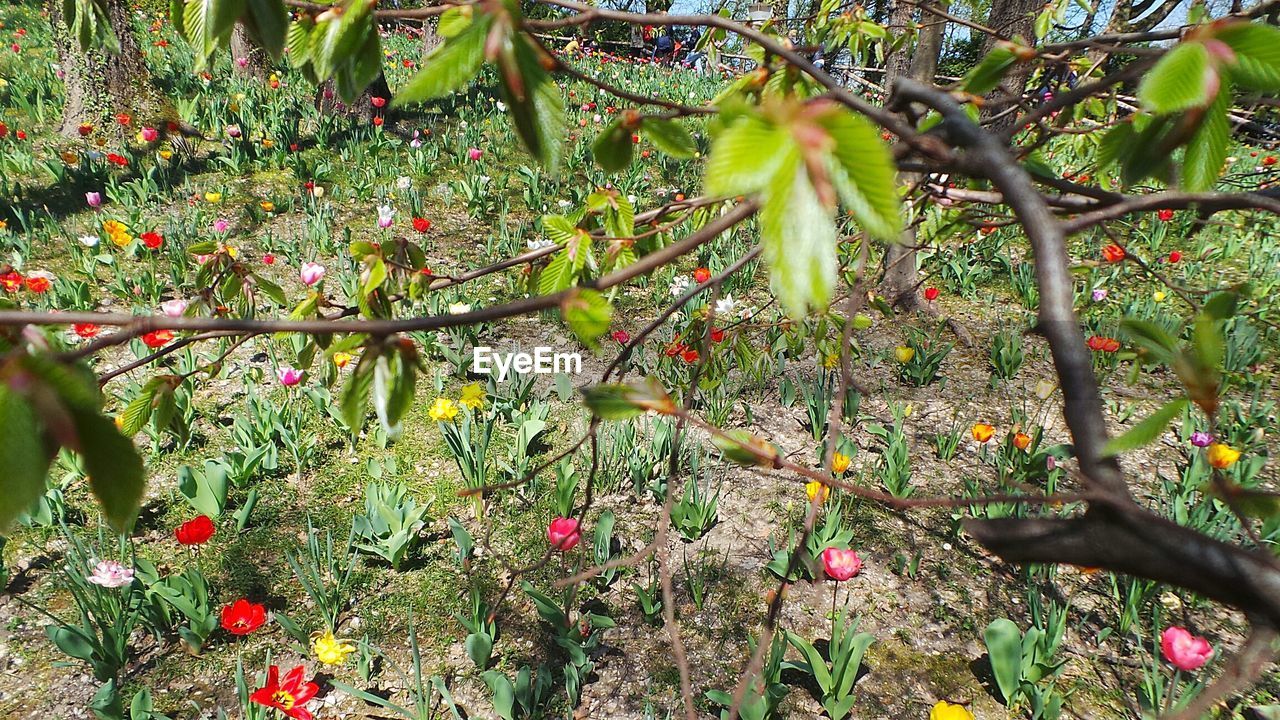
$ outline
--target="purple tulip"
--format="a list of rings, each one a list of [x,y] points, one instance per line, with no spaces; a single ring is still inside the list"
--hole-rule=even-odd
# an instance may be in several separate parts
[[[85,195],[86,201],[89,206],[93,208],[97,208],[101,206],[102,202],[102,195],[98,192],[86,192]]]
[[[1193,446],[1201,448],[1207,447],[1213,443],[1213,436],[1209,433],[1201,431],[1194,431],[1190,437],[1190,441]]]
[[[1091,297],[1094,302],[1100,302],[1106,299],[1108,295],[1108,290],[1101,288],[1097,288],[1092,291]]]

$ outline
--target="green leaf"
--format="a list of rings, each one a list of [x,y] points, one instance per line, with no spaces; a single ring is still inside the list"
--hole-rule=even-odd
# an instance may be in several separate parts
[[[93,493],[97,498],[108,521],[118,532],[127,532],[138,512],[145,485],[143,462],[132,442],[119,432],[112,421],[95,412],[80,408],[68,407],[79,441],[79,451],[83,459]]]
[[[288,15],[281,0],[249,0],[248,8],[253,23],[256,28],[256,35],[263,48],[275,59],[279,59],[285,46],[287,32],[290,28]]]
[[[393,105],[400,106],[445,96],[463,88],[476,76],[484,62],[484,45],[491,23],[490,19],[486,16],[471,23],[456,36],[449,39],[426,56],[422,62],[422,68],[396,96]],[[445,26],[442,18],[441,27]]]
[[[369,36],[378,34],[376,27],[372,20],[372,10],[376,3],[369,0],[348,0],[343,6],[338,18],[319,25],[322,31],[319,44],[313,51],[313,62],[319,75],[323,78],[331,77],[340,65],[344,64],[366,45]]]
[[[838,262],[836,252],[837,233],[832,214],[820,201],[804,170],[798,152],[789,154],[769,185],[760,216],[761,239],[764,258],[769,267],[771,287],[784,310],[793,318],[803,317],[810,308],[824,309],[829,301],[836,282]]]
[[[543,66],[541,51],[534,47],[528,39],[519,35],[509,40],[509,44],[499,55],[499,67],[500,91],[507,105],[516,131],[527,151],[553,173],[558,171],[563,149],[562,145],[565,134],[565,110],[559,87]]]
[[[624,169],[631,164],[633,156],[633,144],[631,140],[631,134],[622,124],[622,117],[613,121],[603,129],[592,144],[592,154],[598,164],[607,172],[616,172]]]
[[[358,433],[364,424],[366,403],[373,383],[373,368],[380,353],[376,352],[372,349],[368,349],[361,357],[350,379],[345,386],[340,400],[341,416],[345,424],[350,428],[353,433]]]
[[[1160,326],[1148,321],[1131,318],[1125,318],[1121,323],[1121,329],[1137,344],[1147,350],[1155,361],[1167,364],[1171,363],[1178,352],[1177,341]]]
[[[46,477],[49,461],[33,409],[26,401],[8,388],[7,384],[0,382],[0,428],[3,428],[6,448],[3,490],[0,494],[0,533],[4,532],[18,515],[28,510],[46,490]]]
[[[1021,633],[1016,625],[1009,619],[1001,618],[992,622],[985,630],[984,637],[992,669],[998,688],[1006,703],[1010,702],[1020,685],[1022,652],[1021,643]]]
[[[563,318],[581,342],[594,349],[597,345],[596,339],[609,329],[612,317],[612,307],[606,298],[599,292],[589,289],[579,289],[561,303],[561,311]]]
[[[493,644],[492,638],[485,634],[477,633],[472,633],[467,636],[464,643],[464,646],[468,656],[478,667],[482,669],[486,667],[492,654]]]
[[[455,37],[472,25],[475,8],[469,5],[453,6],[440,15],[437,25],[437,34],[446,39]]]
[[[86,661],[91,661],[93,657],[93,646],[89,639],[80,631],[71,627],[50,624],[45,627],[46,634],[49,638],[62,652],[71,657]]]
[[[289,25],[286,41],[287,52],[290,63],[297,67],[307,64],[310,60],[313,47],[313,41],[312,31],[315,26],[309,16],[303,15]]]
[[[647,117],[642,122],[641,126],[645,135],[661,152],[678,159],[686,159],[692,157],[696,151],[697,147],[693,137],[678,120],[672,119],[651,118]]]
[[[1137,96],[1144,108],[1158,114],[1172,113],[1203,105],[1210,101],[1208,74],[1211,70],[1208,50],[1200,42],[1182,42],[1169,51],[1143,78],[1138,87]]]
[[[764,189],[778,173],[781,166],[795,155],[794,139],[784,130],[754,115],[744,115],[736,122],[721,132],[712,143],[706,169],[705,182],[708,194],[715,196],[753,193]]]
[[[1224,79],[1215,99],[1204,112],[1199,125],[1186,148],[1182,169],[1182,184],[1185,190],[1196,192],[1212,189],[1220,177],[1228,153],[1231,130],[1228,115],[1231,103],[1231,84]]]
[[[553,294],[571,287],[575,283],[576,274],[569,250],[565,249],[555,254],[551,261],[542,271],[539,277],[539,292],[544,295]]]
[[[581,390],[584,397],[584,404],[593,414],[604,420],[625,420],[639,415],[645,412],[645,408],[639,407],[630,398],[630,386],[623,384],[599,384]]]
[[[897,171],[888,147],[881,139],[877,128],[862,117],[842,109],[824,118],[821,122],[836,142],[833,155],[843,172],[832,174],[842,199],[859,223],[873,236],[886,241],[898,240],[902,224],[901,201],[897,191]]]
[[[1229,65],[1231,77],[1241,85],[1253,90],[1265,92],[1280,92],[1280,29],[1261,23],[1241,22],[1226,26],[1217,32],[1216,38],[1229,45],[1236,54],[1235,62]]]
[[[165,381],[161,378],[152,378],[142,388],[137,395],[126,407],[120,415],[120,431],[127,436],[133,436],[142,429],[150,419],[153,411],[155,398],[160,385]]]
[[[991,51],[965,76],[963,88],[966,92],[976,95],[984,95],[996,88],[1001,80],[1008,71],[1017,61],[1017,57],[1012,48],[1006,45],[999,45]]]
[[[1145,446],[1156,440],[1174,418],[1184,410],[1188,403],[1187,397],[1180,397],[1168,403],[1118,437],[1111,438],[1102,451],[1105,458]]]
[[[387,278],[387,272],[386,265],[382,258],[375,258],[368,270],[368,276],[363,284],[362,293],[368,295],[381,287]]]

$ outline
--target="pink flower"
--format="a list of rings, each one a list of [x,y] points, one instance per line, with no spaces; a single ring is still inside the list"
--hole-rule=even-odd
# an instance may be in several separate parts
[[[303,371],[286,365],[278,368],[276,372],[279,382],[286,387],[291,387],[299,384],[302,381]]]
[[[578,519],[559,517],[551,522],[547,530],[548,539],[554,548],[564,551],[568,551],[577,545],[581,539],[581,536]]]
[[[478,148],[473,147],[468,150],[468,158],[472,161],[477,161],[481,159],[482,155],[482,151]]]
[[[248,57],[239,57],[235,59],[236,64],[241,68],[246,68],[248,65]]]
[[[326,271],[324,266],[318,263],[310,262],[305,262],[301,265],[300,272],[300,278],[304,285],[310,286],[319,282],[324,278]]]
[[[181,317],[185,312],[189,304],[184,299],[174,299],[160,303],[160,308],[164,315],[173,318]]]
[[[102,203],[102,195],[98,192],[85,192],[86,203],[91,207],[94,208],[100,207]]]
[[[146,142],[154,142],[159,138],[158,132],[155,128],[149,127],[143,127],[140,133],[142,140]]]
[[[1193,446],[1201,448],[1207,447],[1213,443],[1213,436],[1209,433],[1202,431],[1196,431],[1191,434],[1190,441]]]
[[[229,222],[227,220],[219,218],[213,224],[213,230],[220,234],[224,234],[229,230],[230,226]]]
[[[96,564],[87,580],[91,583],[107,588],[119,588],[131,584],[134,579],[134,570],[116,561],[101,561]]]
[[[1178,669],[1184,671],[1194,671],[1204,666],[1213,655],[1212,646],[1202,637],[1193,635],[1183,627],[1172,626],[1165,629],[1161,635],[1161,649],[1166,659]]]
[[[831,547],[824,550],[821,556],[824,569],[827,576],[836,581],[846,581],[859,573],[862,565],[862,561],[854,550],[847,550]]]

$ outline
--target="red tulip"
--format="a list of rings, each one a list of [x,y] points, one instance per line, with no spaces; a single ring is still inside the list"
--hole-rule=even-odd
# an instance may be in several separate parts
[[[16,292],[22,288],[24,279],[20,273],[12,270],[8,272],[0,275],[0,285],[6,292]]]
[[[426,233],[431,228],[432,224],[429,219],[418,217],[412,219],[412,225],[415,230],[420,233]]]
[[[631,336],[624,330],[616,330],[611,335],[612,339],[621,344],[628,344],[631,340]]]
[[[700,267],[695,270],[693,274],[693,278],[697,284],[703,284],[709,281],[711,277],[711,273],[709,269],[704,267]]]
[[[710,337],[713,342],[718,343],[722,342],[724,338],[725,334],[724,329],[712,327],[710,331]]]
[[[77,336],[83,339],[90,339],[96,336],[100,331],[100,326],[92,323],[80,323],[73,325],[73,330]]]
[[[553,548],[563,551],[568,551],[577,545],[581,539],[579,520],[572,518],[557,517],[549,524],[547,532],[548,539]]]
[[[687,363],[691,364],[698,361],[700,355],[698,350],[690,348],[682,352],[682,359]]]
[[[305,680],[305,667],[301,665],[295,667],[287,673],[283,681],[280,681],[278,666],[272,665],[268,667],[268,677],[265,686],[256,690],[251,694],[250,699],[254,703],[281,711],[285,716],[297,720],[312,720],[313,715],[303,706],[317,694],[319,688],[317,684]]]
[[[1172,220],[1174,216],[1174,211],[1170,209],[1160,209],[1157,213],[1158,219],[1163,222],[1167,222]]]
[[[935,300],[939,297],[940,292],[938,288],[934,287],[929,287],[924,290],[924,295],[927,301],[931,302]]]
[[[243,598],[221,608],[221,626],[233,635],[244,636],[251,633],[263,625],[266,620],[266,612],[263,605],[250,602]]]
[[[9,130],[7,125],[3,122],[0,122],[0,139],[1,139],[7,136]]]
[[[1212,646],[1202,637],[1193,635],[1183,627],[1171,626],[1161,633],[1161,647],[1163,655],[1179,670],[1191,672],[1197,670],[1206,664],[1213,654]]]
[[[175,529],[174,534],[177,541],[183,545],[201,545],[207,542],[215,533],[215,527],[212,520],[207,515],[200,515]]]
[[[171,330],[164,329],[150,332],[143,335],[142,339],[145,345],[150,348],[155,349],[161,348],[175,338]]]
[[[1126,256],[1125,250],[1120,246],[1113,243],[1102,248],[1102,257],[1108,262],[1115,263],[1123,260]]]
[[[381,108],[385,106],[387,101],[386,98],[380,97],[372,97],[371,102],[372,106],[376,108]]]
[[[43,274],[37,274],[33,273],[25,279],[27,290],[36,294],[42,294],[48,291],[51,287],[51,282],[50,278]]]
[[[140,238],[146,248],[153,250],[159,249],[163,245],[164,239],[160,234],[152,231],[152,232],[141,233]]]
[[[1174,250],[1169,253],[1168,258],[1168,263],[1178,263],[1182,259],[1182,255],[1180,251]]]
[[[1265,166],[1269,167],[1275,165],[1277,162],[1277,158],[1274,156],[1267,156],[1263,158],[1262,163]]]
[[[847,581],[860,572],[862,562],[855,550],[844,550],[837,548],[831,547],[824,550],[821,556],[824,570],[827,576],[836,581]]]

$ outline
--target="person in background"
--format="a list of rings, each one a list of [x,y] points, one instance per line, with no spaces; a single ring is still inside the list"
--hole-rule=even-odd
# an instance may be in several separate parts
[[[705,52],[699,50],[698,46],[703,36],[703,32],[700,28],[696,28],[691,32],[689,44],[690,50],[682,63],[686,68],[690,68],[700,73],[704,71],[707,55]]]
[[[669,63],[674,56],[675,48],[675,43],[669,28],[664,28],[660,35],[656,39],[652,56],[653,62],[662,62]]]
[[[566,45],[564,49],[564,54],[569,56],[576,55],[580,50],[580,45],[577,38],[573,38]]]

